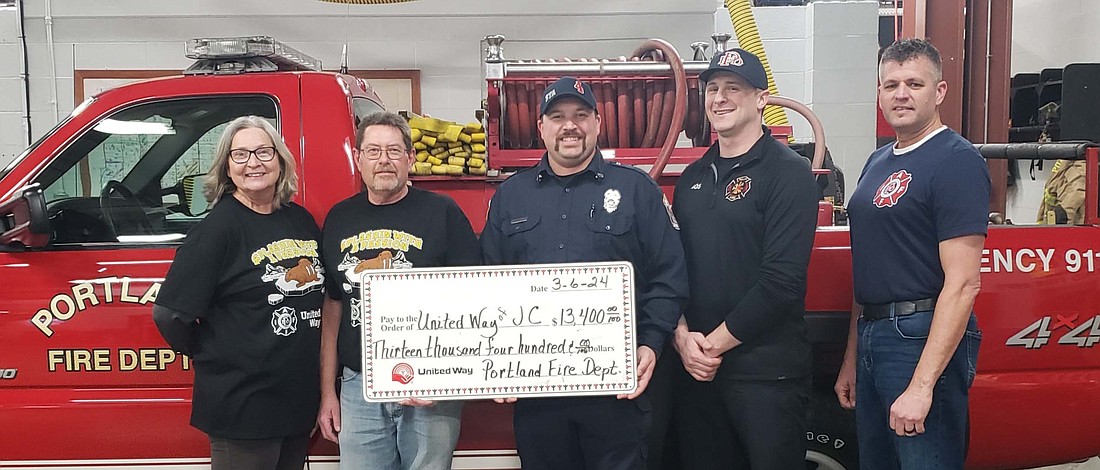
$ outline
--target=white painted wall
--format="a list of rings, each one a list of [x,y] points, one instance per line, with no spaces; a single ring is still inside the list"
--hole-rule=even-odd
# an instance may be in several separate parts
[[[22,112],[20,78],[20,57],[21,51],[18,40],[18,29],[17,16],[15,10],[0,10],[0,167],[20,152],[25,145],[25,129],[21,120]]]
[[[834,161],[848,176],[847,189],[851,191],[864,163],[875,147],[877,33],[877,1],[822,1],[802,6],[754,8],[754,14],[779,93],[807,104],[821,120]],[[796,140],[811,141],[812,133],[804,118],[792,111],[787,111],[788,119],[794,127]],[[715,16],[715,31],[734,33],[728,12],[719,0],[719,9]]]
[[[42,135],[74,108],[74,69],[182,69],[191,64],[183,55],[183,42],[189,38],[269,34],[323,61],[327,68],[338,68],[341,45],[348,38],[351,69],[421,69],[422,111],[441,117],[465,121],[481,101],[480,39],[487,34],[505,34],[507,58],[610,57],[629,54],[644,38],[659,37],[669,41],[687,56],[691,42],[708,39],[717,24],[733,30],[721,0],[560,0],[553,2],[485,0],[422,0],[402,5],[340,5],[308,0],[194,0],[186,2],[25,0],[30,65],[31,111],[34,139]],[[858,171],[874,144],[873,87],[876,22],[872,0],[859,2],[820,2],[808,7],[757,8],[757,21],[782,94],[811,104],[823,118],[836,161],[850,173]],[[19,52],[15,11],[0,11],[0,166],[24,149],[19,90]],[[45,10],[49,1],[56,57],[50,62],[46,40]],[[809,139],[808,126],[792,115],[798,138]],[[58,116],[51,96],[56,88]]]
[[[1096,0],[1013,0],[1013,24],[1011,73],[1037,72],[1044,68],[1054,67],[1060,68],[1074,62],[1100,62],[1100,47],[1095,38],[1095,28],[1100,22],[1100,3]]]

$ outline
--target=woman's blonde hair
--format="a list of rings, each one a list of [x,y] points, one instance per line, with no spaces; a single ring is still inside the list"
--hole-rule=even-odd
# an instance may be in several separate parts
[[[253,115],[236,118],[230,122],[222,134],[217,144],[215,158],[206,175],[204,191],[207,200],[212,206],[225,195],[233,193],[237,189],[228,174],[229,162],[229,154],[235,134],[243,129],[252,128],[262,129],[269,137],[275,148],[281,171],[276,186],[272,207],[275,211],[293,198],[299,188],[294,158],[278,132],[265,118]]]

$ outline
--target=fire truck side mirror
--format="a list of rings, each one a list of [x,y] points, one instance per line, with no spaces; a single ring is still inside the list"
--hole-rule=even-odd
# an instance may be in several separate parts
[[[29,247],[42,247],[47,245],[49,241],[50,227],[46,209],[45,198],[40,186],[36,183],[19,190],[18,195],[0,204],[0,251],[22,251]]]
[[[196,217],[204,214],[210,210],[210,205],[202,191],[203,190],[205,174],[186,175],[181,179],[182,193],[182,208],[187,216]]]

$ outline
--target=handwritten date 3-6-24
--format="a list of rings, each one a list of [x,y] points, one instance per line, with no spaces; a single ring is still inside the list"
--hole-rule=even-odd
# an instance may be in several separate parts
[[[605,290],[610,288],[608,275],[592,275],[594,276],[564,277],[554,277],[550,279],[549,285],[531,285],[531,292],[537,292],[579,290]]]

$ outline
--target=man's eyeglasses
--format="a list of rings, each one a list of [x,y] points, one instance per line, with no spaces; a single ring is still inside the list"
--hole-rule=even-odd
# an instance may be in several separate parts
[[[398,147],[390,147],[384,149],[380,147],[368,147],[362,150],[362,152],[365,157],[370,160],[379,160],[384,155],[391,160],[398,160],[407,157],[408,154],[406,149]]]
[[[271,146],[261,147],[253,150],[241,149],[233,149],[229,151],[228,155],[235,163],[244,164],[248,162],[252,155],[255,155],[257,159],[262,162],[267,162],[273,160],[276,154],[275,148]]]

